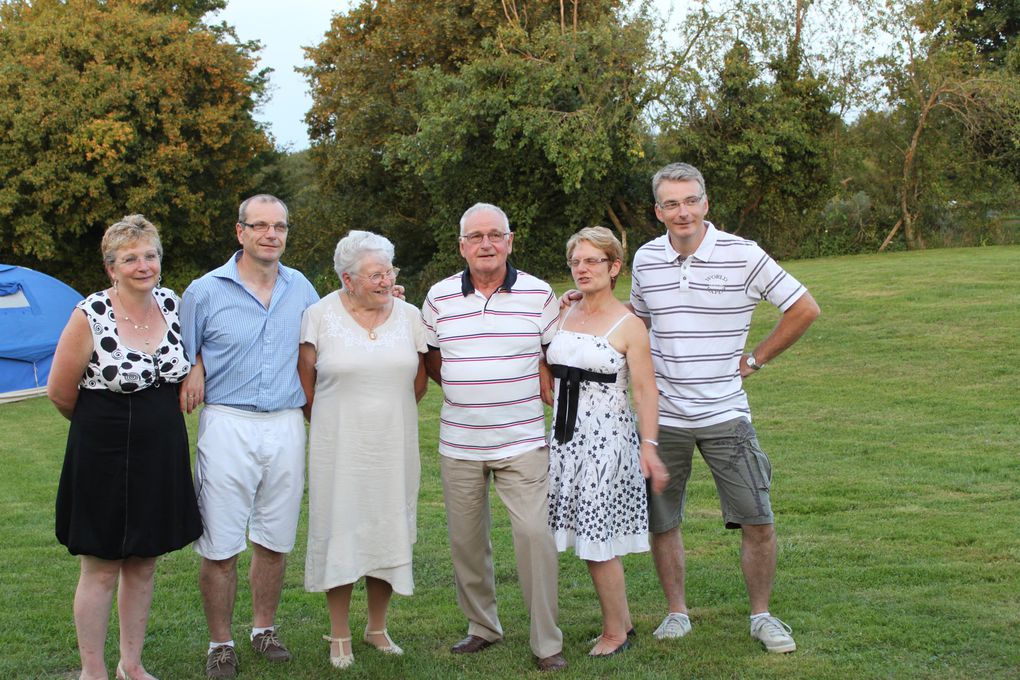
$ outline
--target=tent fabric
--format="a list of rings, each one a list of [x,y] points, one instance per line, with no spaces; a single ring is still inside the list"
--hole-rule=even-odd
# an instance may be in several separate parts
[[[84,297],[68,285],[45,274],[23,267],[0,264],[0,403],[40,393],[45,389],[57,341],[75,306]]]

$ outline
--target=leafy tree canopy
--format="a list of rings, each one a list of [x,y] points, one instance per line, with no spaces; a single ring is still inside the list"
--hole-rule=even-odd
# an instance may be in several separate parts
[[[641,17],[629,19],[621,13],[622,2],[580,0],[560,3],[480,3],[452,0],[427,3],[393,0],[363,3],[346,14],[336,16],[324,42],[309,51],[314,105],[308,116],[315,160],[324,190],[339,207],[331,228],[337,236],[356,225],[384,232],[397,243],[401,266],[432,279],[456,266],[456,219],[476,200],[501,204],[519,231],[515,261],[539,275],[561,270],[563,234],[596,221],[606,221],[607,208],[620,191],[625,169],[643,154],[640,97],[648,51],[648,27]]]
[[[87,291],[106,279],[98,265],[98,243],[106,226],[124,214],[142,212],[159,226],[166,253],[165,278],[178,286],[223,258],[230,247],[232,216],[241,195],[249,190],[258,155],[270,148],[266,136],[250,116],[264,85],[263,77],[249,75],[254,65],[252,46],[229,42],[224,32],[207,30],[187,16],[153,12],[142,6],[162,3],[37,0],[0,4],[0,194],[0,248],[6,259],[44,269]],[[173,3],[197,11],[216,2]]]

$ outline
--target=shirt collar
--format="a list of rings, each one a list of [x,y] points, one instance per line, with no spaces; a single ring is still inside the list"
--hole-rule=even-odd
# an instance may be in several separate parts
[[[231,256],[225,264],[214,271],[213,275],[223,278],[227,278],[241,284],[237,264],[243,252],[243,249],[239,249]],[[287,268],[278,263],[278,276],[283,279],[284,283],[289,283],[291,278],[292,274]]]
[[[695,252],[691,257],[700,261],[708,261],[716,244],[719,232],[712,223],[705,220],[706,232],[699,246]],[[664,236],[665,242],[665,246],[663,253],[665,261],[671,263],[677,261],[681,256],[673,247],[668,233]]]
[[[508,260],[506,264],[506,272],[505,277],[501,285],[497,288],[497,292],[501,291],[510,292],[517,279],[518,273]],[[466,297],[476,291],[470,276],[470,271],[467,266],[462,273],[462,295]]]

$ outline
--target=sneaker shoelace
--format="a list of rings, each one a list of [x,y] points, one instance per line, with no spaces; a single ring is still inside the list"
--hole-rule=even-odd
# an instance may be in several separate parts
[[[775,617],[770,616],[764,620],[765,621],[758,626],[759,630],[767,628],[769,633],[773,636],[780,637],[784,637],[792,634],[792,628],[784,622]]]
[[[283,647],[276,634],[275,629],[271,631],[267,631],[263,633],[258,642],[258,651],[264,653],[272,647]]]
[[[225,645],[215,649],[210,655],[208,665],[217,668],[221,665],[229,662],[233,649],[230,647]]]

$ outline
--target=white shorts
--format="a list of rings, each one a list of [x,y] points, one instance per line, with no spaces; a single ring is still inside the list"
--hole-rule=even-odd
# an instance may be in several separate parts
[[[200,415],[195,468],[195,488],[203,523],[203,535],[193,544],[196,552],[207,559],[224,560],[244,551],[246,528],[251,541],[275,552],[288,553],[294,546],[304,486],[306,432],[301,409],[290,409],[268,413],[250,412],[220,405],[207,405]]]

